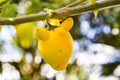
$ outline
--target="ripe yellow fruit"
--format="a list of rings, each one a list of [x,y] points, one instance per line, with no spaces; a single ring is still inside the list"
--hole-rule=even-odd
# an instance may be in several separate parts
[[[22,47],[26,49],[30,47],[31,45],[31,44],[33,37],[33,30],[35,23],[36,22],[28,22],[30,23],[26,23],[20,24],[15,26],[16,30],[17,40],[18,38],[19,43],[21,46]]]
[[[72,18],[68,18],[61,24],[60,25],[60,26],[52,30],[50,30],[50,31],[45,28],[41,27],[37,27],[35,31],[36,35],[39,39],[38,44],[38,48],[41,55],[45,62],[49,64],[52,68],[59,71],[60,70],[62,70],[66,68],[68,64],[68,62],[70,58],[73,51],[73,40],[69,32],[68,32],[71,28],[73,25],[73,20]]]

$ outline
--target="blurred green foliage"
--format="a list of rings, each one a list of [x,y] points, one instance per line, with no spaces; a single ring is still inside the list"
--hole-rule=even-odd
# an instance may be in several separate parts
[[[83,38],[88,40],[92,42],[90,43],[100,43],[104,44],[109,45],[115,48],[115,49],[119,49],[120,47],[120,8],[119,6],[117,7],[103,10],[99,12],[98,17],[95,21],[94,17],[93,12],[86,13],[78,15],[73,17],[74,21],[74,26],[70,31],[71,34],[74,40],[79,40],[83,39]],[[54,9],[53,10],[63,7],[68,4],[73,2],[76,0],[9,0],[9,1],[0,6],[2,8],[2,12],[0,14],[1,17],[13,17],[20,16],[22,12],[22,15],[26,15],[36,13],[42,12],[44,8]],[[43,60],[38,64],[34,62],[35,57],[37,54],[37,41],[35,38],[32,43],[31,41],[31,45],[30,47],[26,49],[22,47],[18,44],[20,44],[19,42],[15,42],[14,37],[13,38],[15,45],[17,44],[17,48],[21,51],[22,57],[20,61],[18,62],[7,62],[16,68],[20,73],[21,80],[54,80],[56,79],[55,76],[51,78],[49,78],[43,75],[41,75],[42,68],[45,64]],[[70,79],[70,77],[71,75],[75,75],[79,77],[77,78],[80,80],[88,80],[89,75],[80,67],[82,66],[78,66],[76,60],[71,63],[70,63],[65,71],[66,74],[65,75],[67,79],[66,80]],[[106,75],[107,76],[111,75],[118,65],[120,65],[120,61],[119,63],[117,59],[116,61],[115,61],[111,63],[107,63],[100,66],[104,66],[102,68],[102,75]],[[85,35],[80,32],[81,28],[82,21],[88,21],[88,22],[90,25],[90,30],[97,30],[95,36],[92,38],[87,37],[87,34],[85,34]],[[103,30],[103,26],[102,28],[101,25],[108,25],[111,31],[111,32],[106,34]],[[31,62],[27,62],[26,57],[27,53],[29,53],[31,54],[33,59],[32,60]],[[3,53],[3,45],[5,45],[4,41],[1,40],[1,37],[0,39],[0,53]],[[114,35],[114,34],[111,33],[114,28],[117,28],[119,31],[119,33]],[[2,73],[2,66],[4,62],[1,61],[0,64],[0,73]],[[4,2],[6,0],[0,0],[0,3]],[[85,50],[87,47],[87,46],[83,46]],[[17,12],[19,6],[20,10],[18,11]],[[36,23],[34,27],[38,26],[37,25]],[[80,44],[78,44],[80,50]],[[105,31],[107,31],[106,29]],[[92,66],[94,66],[93,64]]]
[[[15,10],[17,6],[16,4],[12,4],[9,2],[5,3],[2,7],[2,11],[0,15],[2,17],[15,17],[16,15],[16,11]]]
[[[112,63],[104,64],[103,66],[103,70],[102,75],[106,76],[113,75],[113,71],[115,70],[118,65],[120,65],[120,62],[114,62],[116,63]]]

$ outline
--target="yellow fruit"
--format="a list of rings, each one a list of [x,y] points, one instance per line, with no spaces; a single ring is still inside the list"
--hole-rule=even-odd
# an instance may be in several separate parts
[[[26,23],[18,25],[15,26],[16,30],[16,34],[18,39],[21,46],[21,47],[25,48],[29,48],[31,46],[31,42],[33,37],[33,28],[35,24],[34,22],[29,22],[31,23]]]
[[[73,27],[70,25],[73,25],[73,19],[71,18],[66,18],[68,19],[64,21],[60,26],[66,30],[67,31],[68,31]]]
[[[73,25],[73,21],[72,18],[69,18],[65,20],[60,26],[60,27],[55,28],[54,30],[50,30],[50,31],[45,28],[40,27],[36,28],[35,32],[37,37],[39,38],[38,45],[38,49],[41,55],[45,62],[49,64],[50,66],[56,70],[62,70],[66,68],[68,64],[68,62],[70,58],[73,51],[73,40],[69,32],[68,32]],[[43,37],[44,36],[46,37]]]
[[[48,32],[50,31],[46,29],[41,27],[37,27],[36,30],[35,36],[36,35],[38,39],[40,39],[44,41],[49,39],[50,32]]]

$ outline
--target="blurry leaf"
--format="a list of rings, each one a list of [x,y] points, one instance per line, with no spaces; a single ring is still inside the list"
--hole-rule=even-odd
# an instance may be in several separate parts
[[[0,38],[0,55],[2,53],[3,49],[4,48],[2,48],[4,43],[3,42]]]
[[[2,17],[14,17],[16,14],[16,10],[15,12],[16,6],[15,4],[10,4],[10,2],[7,3],[2,6],[1,18]]]
[[[33,38],[33,30],[35,23],[36,22],[29,22],[31,23],[26,23],[18,25],[15,26],[16,30],[16,32],[19,44],[21,45],[21,47],[25,48],[29,48],[31,46],[31,42]]]
[[[20,80],[33,80],[31,75],[25,75],[21,77],[23,78]]]
[[[1,3],[5,1],[7,0],[0,0],[0,4]]]
[[[2,73],[2,62],[0,62],[0,73]]]
[[[109,45],[110,45],[116,48],[120,48],[120,36],[119,35],[115,36],[110,35],[112,36],[108,35],[110,36],[102,35],[94,42],[101,43],[103,43]]]
[[[102,75],[106,76],[111,75],[118,65],[120,65],[120,62],[116,62],[114,63],[110,63],[102,65],[103,69],[102,71]]]
[[[18,3],[22,0],[12,0],[9,2],[14,3]]]
[[[72,64],[68,64],[67,68],[66,69],[66,74],[69,74],[75,66],[76,67],[77,67],[76,62],[75,60]]]
[[[80,25],[79,16],[76,16],[72,17],[74,20],[74,24],[70,31],[71,34],[73,39],[75,39],[73,40],[79,39],[83,37],[80,33],[80,26],[79,28]]]
[[[9,63],[14,66],[15,66],[16,69],[20,71],[19,64],[20,63],[14,62]]]
[[[42,4],[41,4],[40,0],[29,0],[31,1],[31,5],[27,7],[29,8],[26,9],[26,12],[27,14],[36,13],[40,11],[41,9]]]
[[[96,4],[96,0],[90,0],[91,4]]]
[[[10,0],[0,0],[0,14],[2,10],[2,5],[3,5],[9,1]]]
[[[73,64],[68,64],[67,69],[66,67],[66,72],[68,75],[71,71]]]
[[[2,1],[4,0],[0,0],[0,4]]]
[[[2,28],[2,25],[0,25],[0,32]]]
[[[0,6],[1,6],[8,2],[10,0],[0,0]]]

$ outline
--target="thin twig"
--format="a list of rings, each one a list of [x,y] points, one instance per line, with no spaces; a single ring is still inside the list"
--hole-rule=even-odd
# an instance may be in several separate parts
[[[118,5],[120,5],[120,0],[107,0],[105,1],[97,1],[95,5],[88,4],[74,7],[70,7],[59,9],[53,12],[53,16],[51,17],[55,18],[59,18],[62,19],[68,17],[69,16],[73,16],[78,15],[82,13],[92,11],[96,9],[100,9],[98,10],[109,8],[114,7]]]

